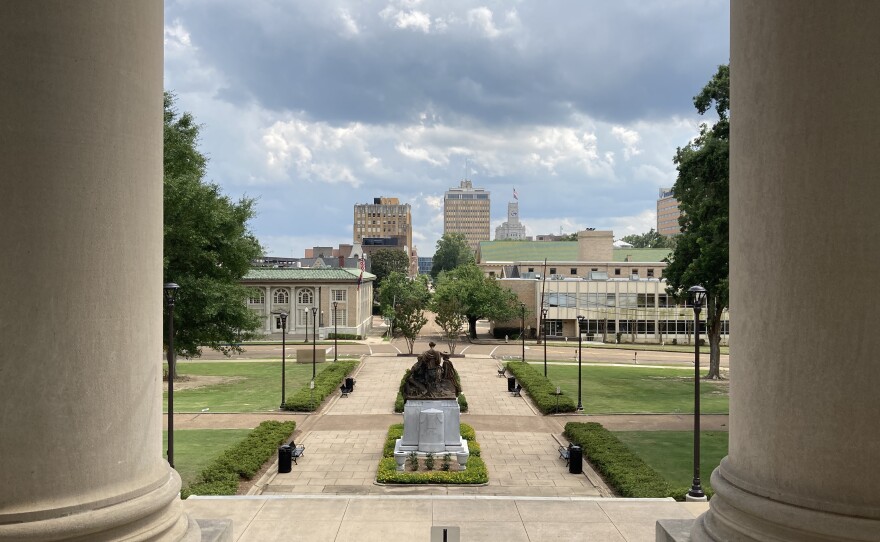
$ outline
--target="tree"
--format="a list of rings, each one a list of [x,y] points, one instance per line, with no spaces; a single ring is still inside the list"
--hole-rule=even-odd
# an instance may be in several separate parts
[[[667,237],[652,229],[643,234],[634,234],[623,237],[623,241],[630,244],[635,248],[674,248],[674,243],[673,238]]]
[[[457,233],[449,233],[444,235],[438,240],[433,258],[432,268],[430,274],[435,281],[442,271],[449,271],[466,264],[475,262],[474,255],[467,243],[463,234]]]
[[[254,215],[254,199],[243,198],[236,202],[221,194],[219,186],[204,181],[206,158],[197,149],[200,128],[189,113],[179,115],[174,108],[174,96],[166,92],[164,99],[164,249],[163,274],[165,282],[175,282],[181,286],[175,302],[175,348],[179,354],[188,358],[200,356],[203,345],[227,354],[241,351],[240,341],[256,338],[261,322],[260,317],[247,308],[247,298],[254,292],[239,283],[249,269],[251,260],[263,254],[259,242],[249,231],[247,223]]]
[[[392,336],[394,329],[398,329],[407,341],[409,353],[413,353],[414,344],[419,332],[427,322],[424,311],[430,300],[430,295],[427,284],[427,277],[422,275],[413,279],[408,278],[404,273],[392,272],[386,278],[379,290],[378,296],[383,316],[392,320]]]
[[[455,290],[461,312],[467,320],[469,336],[476,339],[476,321],[483,318],[487,318],[497,321],[508,321],[518,317],[520,312],[519,301],[516,295],[509,289],[502,288],[494,277],[487,277],[476,264],[471,263],[443,273],[440,276],[436,290],[448,288]]]
[[[377,292],[381,284],[383,279],[388,276],[392,272],[398,272],[407,275],[409,270],[409,258],[405,252],[400,250],[386,249],[380,249],[371,255],[371,273],[375,275],[374,288]]]
[[[688,287],[699,284],[708,291],[704,309],[707,325],[707,335],[710,346],[710,367],[707,378],[720,379],[720,351],[721,317],[729,301],[729,65],[721,65],[710,81],[694,99],[695,108],[703,115],[713,106],[720,119],[711,128],[702,123],[699,136],[683,148],[678,148],[674,161],[677,165],[678,176],[672,191],[682,212],[679,221],[682,233],[678,235],[674,252],[667,260],[669,264],[663,273],[668,282],[667,292],[679,299],[685,298]]]
[[[450,354],[454,354],[459,339],[463,331],[467,319],[463,311],[464,302],[461,290],[455,287],[455,281],[449,280],[442,280],[436,287],[431,303],[431,309],[435,314],[435,322],[442,330],[449,349]]]
[[[574,233],[568,234],[564,234],[560,236],[559,241],[578,241],[578,233],[576,232]]]

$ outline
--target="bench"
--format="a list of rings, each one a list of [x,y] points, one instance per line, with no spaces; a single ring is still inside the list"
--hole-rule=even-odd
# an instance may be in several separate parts
[[[346,397],[353,391],[356,380],[350,377],[346,377],[344,383],[340,387],[342,397]]]
[[[506,366],[502,365],[497,369],[497,373],[499,377],[504,377],[506,373]]]
[[[514,397],[521,397],[521,393],[522,387],[518,382],[512,393],[513,398]]]
[[[291,457],[295,465],[297,463],[297,459],[303,455],[304,455],[304,449],[305,449],[304,445],[296,445],[293,439],[288,445],[291,449]]]
[[[569,448],[572,445],[569,445],[569,447],[562,446],[558,446],[558,451],[561,459],[564,459],[566,463],[566,466],[569,465],[570,459],[570,452]]]

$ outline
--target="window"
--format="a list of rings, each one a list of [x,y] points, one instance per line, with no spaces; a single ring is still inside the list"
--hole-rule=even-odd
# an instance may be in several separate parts
[[[557,272],[556,268],[552,268],[551,266],[549,273],[550,272],[551,276],[552,275],[556,274]]]
[[[619,268],[615,268],[614,273],[617,276],[621,275],[620,274],[621,269]]]
[[[534,272],[534,268],[533,267],[529,267],[528,270],[529,273],[533,273]]]
[[[336,312],[335,323],[336,326],[347,326],[347,310],[343,308],[337,308]]]
[[[314,295],[312,289],[303,289],[298,291],[298,303],[301,304],[310,305],[313,303]]]
[[[263,304],[265,301],[265,296],[262,290],[254,289],[248,299],[248,304]]]
[[[598,272],[598,268],[591,268],[591,272]]]
[[[571,268],[570,270],[570,274],[573,275],[577,275],[577,268]]]
[[[547,302],[549,307],[557,307],[572,308],[576,306],[576,295],[572,293],[549,293]]]
[[[275,329],[280,331],[281,329],[282,331],[282,321],[280,317],[281,316],[276,316],[275,319]]]
[[[331,290],[331,301],[346,302],[346,298],[347,290],[341,289],[343,290]]]
[[[654,269],[650,268],[648,269],[647,270],[647,277],[652,278],[654,277]]]
[[[648,307],[653,308],[655,304],[655,294],[637,294],[637,307],[644,308]]]
[[[289,304],[289,291],[284,288],[274,290],[273,299],[273,304]]]

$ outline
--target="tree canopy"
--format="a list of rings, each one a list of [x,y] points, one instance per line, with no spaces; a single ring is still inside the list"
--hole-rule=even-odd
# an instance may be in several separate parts
[[[207,159],[197,148],[200,127],[189,113],[178,114],[174,107],[174,96],[166,92],[164,99],[164,282],[176,282],[180,287],[175,304],[175,351],[186,357],[198,357],[203,345],[223,352],[241,351],[240,342],[257,336],[256,330],[260,328],[260,318],[247,308],[247,299],[252,292],[238,282],[249,270],[251,260],[263,254],[260,244],[248,229],[247,223],[254,215],[254,200],[245,197],[235,203],[222,194],[218,185],[203,181]]]
[[[674,248],[674,242],[673,238],[667,237],[652,229],[648,232],[641,234],[634,234],[623,237],[622,240],[630,244],[635,248]]]
[[[440,238],[437,243],[430,274],[435,281],[441,272],[453,270],[459,266],[474,262],[474,255],[467,243],[463,234],[457,233],[447,233]]]
[[[435,290],[443,295],[457,306],[468,322],[468,331],[471,338],[476,338],[476,321],[483,318],[487,318],[497,321],[506,321],[516,318],[519,313],[519,301],[517,297],[510,289],[502,288],[494,277],[487,277],[480,268],[474,264],[470,263],[441,274]]]
[[[713,125],[702,124],[699,136],[677,151],[674,161],[679,173],[672,191],[682,212],[679,221],[682,233],[677,236],[675,249],[663,274],[668,282],[667,291],[679,298],[684,298],[689,287],[700,284],[707,290],[706,310],[707,331],[710,347],[710,367],[709,378],[720,378],[720,346],[721,316],[729,301],[729,65],[722,65],[709,82],[693,100],[699,114],[704,114],[713,106],[720,119]]]
[[[430,298],[426,276],[421,275],[413,279],[408,278],[404,273],[392,272],[386,278],[379,290],[378,297],[383,316],[391,319],[392,330],[399,330],[406,340],[410,354],[412,354],[415,341],[420,331],[427,322],[424,312],[428,305]]]
[[[401,250],[387,249],[380,249],[371,255],[371,271],[376,277],[374,284],[375,292],[381,286],[382,280],[393,272],[398,272],[407,275],[409,270],[409,258],[405,252]]]

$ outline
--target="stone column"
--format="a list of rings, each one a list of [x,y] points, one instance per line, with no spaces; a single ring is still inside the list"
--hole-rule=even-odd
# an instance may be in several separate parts
[[[811,1],[808,8],[798,0],[752,0],[732,2],[731,103],[731,313],[733,317],[729,454],[710,478],[717,495],[692,532],[694,540],[876,541],[880,530],[880,392],[880,339],[876,319],[880,298],[876,276],[880,263],[878,127],[880,123],[880,31],[880,2]]]
[[[163,8],[161,0],[131,2],[95,1],[0,2],[0,216],[0,413],[0,540],[199,540],[199,528],[184,514],[179,500],[180,478],[162,455],[161,357],[163,340],[162,212]]]

